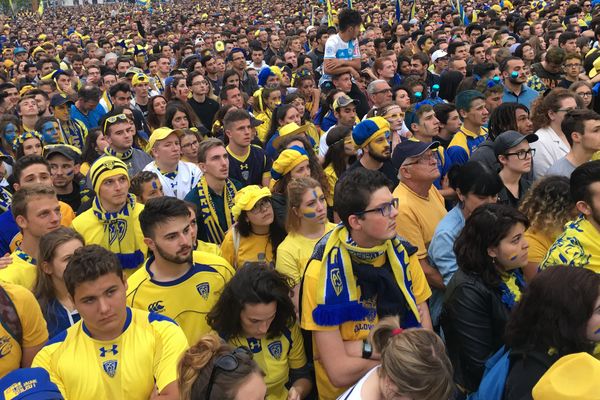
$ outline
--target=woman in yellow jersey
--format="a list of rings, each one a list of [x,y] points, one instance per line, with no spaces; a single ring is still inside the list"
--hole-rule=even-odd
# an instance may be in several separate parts
[[[288,198],[286,228],[288,235],[277,249],[276,269],[290,277],[294,284],[293,299],[296,310],[298,310],[299,294],[299,286],[305,268],[311,256],[315,246],[320,238],[336,226],[327,221],[327,205],[324,193],[319,183],[310,177],[306,177],[292,180],[287,187],[287,194]]]
[[[261,263],[249,263],[242,267],[225,287],[217,303],[207,316],[208,323],[218,334],[234,347],[244,346],[249,348],[261,369],[265,374],[265,382],[267,386],[267,400],[301,400],[311,392],[312,384],[305,354],[303,340],[296,318],[294,307],[290,297],[291,283],[285,275]]]
[[[330,220],[333,220],[333,195],[335,184],[344,171],[352,164],[356,161],[356,157],[357,151],[351,136],[352,128],[344,125],[337,125],[329,130],[326,140],[328,148],[323,164],[324,172],[328,180],[329,188],[326,194],[327,204],[331,211]]]
[[[394,399],[433,400],[453,398],[454,386],[452,372],[452,365],[446,354],[446,350],[443,342],[437,334],[427,329],[417,328],[403,330],[400,326],[398,318],[388,317],[379,322],[373,329],[370,340],[375,351],[381,355],[381,365],[376,366],[364,375],[358,382],[338,398],[342,400],[351,400],[374,399],[389,400]]]
[[[248,185],[236,193],[232,214],[236,222],[234,226],[226,234],[221,245],[222,256],[237,270],[247,262],[257,261],[272,264],[275,260],[275,251],[277,247],[285,237],[285,231],[274,222],[274,213],[271,201],[271,191],[265,187],[261,188],[256,185]]]
[[[167,100],[163,95],[157,95],[150,98],[148,105],[148,114],[147,121],[151,132],[157,128],[166,126],[165,118],[166,114]]]
[[[81,319],[70,297],[63,279],[63,274],[68,261],[77,248],[84,247],[84,241],[81,235],[70,228],[61,227],[56,230],[46,234],[40,239],[40,245],[37,268],[37,276],[33,292],[38,301],[47,324],[49,339],[63,331]]]
[[[253,360],[251,352],[246,347],[234,348],[225,343],[217,336],[213,334],[207,334],[196,344],[190,347],[184,354],[178,366],[178,386],[181,400],[211,399],[228,400],[242,399],[247,400],[264,400],[266,393],[266,386],[263,379],[264,375],[257,363]]]
[[[571,199],[569,179],[562,176],[548,176],[538,181],[531,188],[520,206],[520,211],[526,215],[530,222],[530,226],[524,234],[529,244],[528,264],[523,270],[524,277],[529,282],[538,273],[538,268],[545,257],[549,249],[563,230],[565,224],[576,217],[577,211]]]
[[[82,153],[82,162],[80,168],[80,173],[85,176],[87,175],[92,164],[102,155],[109,144],[104,135],[101,128],[96,128],[89,131],[85,141],[84,147]]]
[[[254,99],[255,118],[263,122],[263,124],[257,127],[257,134],[262,143],[266,143],[267,134],[271,125],[272,116],[275,109],[281,102],[281,92],[279,88],[261,88],[253,95]]]

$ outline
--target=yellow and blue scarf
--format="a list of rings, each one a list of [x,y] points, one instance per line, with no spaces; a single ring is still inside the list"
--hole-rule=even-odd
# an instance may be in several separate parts
[[[118,158],[123,161],[125,161],[131,158],[134,152],[133,148],[131,148],[126,151],[122,153],[118,152],[110,147],[111,146],[109,146],[105,148],[104,153],[107,155],[112,156]]]
[[[225,214],[227,223],[227,227],[221,227],[219,223],[218,215],[211,197],[205,176],[202,176],[197,186],[200,203],[200,207],[199,212],[202,218],[209,242],[219,244],[223,241],[224,235],[234,222],[233,216],[231,211],[234,205],[234,200],[237,190],[231,180],[226,179],[224,193]],[[199,226],[198,229],[203,228]]]
[[[9,208],[12,202],[12,195],[6,188],[2,187],[0,187],[0,214],[6,212]]]
[[[499,286],[501,293],[501,297],[502,303],[506,305],[509,310],[513,308],[515,304],[519,302],[521,297],[521,292],[525,289],[526,284],[520,270],[518,269],[501,274],[501,282]]]
[[[335,326],[350,321],[362,321],[370,312],[359,301],[358,288],[353,263],[366,265],[374,270],[386,268],[372,266],[373,261],[385,255],[391,267],[390,276],[403,296],[407,306],[405,315],[400,315],[402,328],[420,326],[421,321],[416,302],[412,289],[412,282],[409,270],[409,257],[416,250],[406,242],[397,237],[391,240],[386,241],[383,245],[370,248],[361,248],[352,239],[344,226],[340,223],[330,234],[325,236],[317,246],[312,258],[317,258],[320,252],[322,265],[317,285],[317,305],[313,313],[313,318],[316,323],[322,326]],[[362,295],[366,295],[361,287]],[[380,312],[378,303],[378,316]]]
[[[135,223],[133,213],[136,203],[135,196],[129,193],[126,203],[120,211],[116,212],[108,212],[103,209],[98,197],[94,199],[92,207],[94,215],[104,224],[104,236],[105,240],[102,246],[117,255],[122,265],[123,269],[133,269],[138,267],[144,260],[144,254],[140,249],[141,243],[137,243],[134,227]]]

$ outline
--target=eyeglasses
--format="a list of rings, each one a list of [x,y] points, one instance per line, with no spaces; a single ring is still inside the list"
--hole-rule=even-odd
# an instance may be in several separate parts
[[[198,146],[199,144],[200,143],[196,140],[194,141],[193,141],[189,143],[182,145],[181,144],[181,148],[186,148],[194,146]]]
[[[399,201],[398,198],[394,198],[391,202],[385,203],[379,207],[374,208],[355,213],[355,215],[360,216],[372,212],[378,212],[384,217],[390,217],[393,209],[397,209]]]
[[[507,156],[516,155],[519,160],[526,160],[529,156],[533,157],[535,154],[535,149],[531,148],[527,150],[521,150],[517,152],[509,153],[505,153],[504,156]]]
[[[562,108],[560,109],[559,109],[555,112],[567,112],[572,111],[576,108]]]
[[[427,164],[431,162],[433,160],[437,161],[437,159],[436,154],[432,152],[432,153],[428,155],[424,155],[418,158],[416,161],[402,164],[402,166],[408,166],[416,164]]]
[[[405,117],[405,113],[395,113],[393,114],[385,115],[385,118],[396,119],[400,118],[404,118]]]
[[[268,209],[271,205],[271,198],[269,197],[265,197],[258,201],[254,206],[250,212],[253,213],[260,213],[268,210]]]
[[[391,93],[392,92],[391,88],[387,88],[377,91],[373,92],[373,94],[374,94],[389,93],[387,92]]]
[[[104,122],[103,129],[104,132],[106,132],[107,127],[109,124],[111,125],[119,121],[127,121],[128,119],[126,115],[122,113],[123,114],[118,114],[107,118]]]
[[[217,372],[217,370],[228,372],[232,372],[236,370],[239,366],[239,362],[238,357],[243,356],[252,359],[252,352],[246,347],[241,346],[235,349],[230,353],[218,357],[214,364],[208,383],[207,388],[205,400],[209,400],[211,396],[212,389]]]
[[[581,68],[582,64],[578,63],[574,64],[565,64],[565,67],[568,68]]]
[[[583,92],[581,93],[576,93],[580,96],[586,98],[588,97],[592,97],[592,92]]]

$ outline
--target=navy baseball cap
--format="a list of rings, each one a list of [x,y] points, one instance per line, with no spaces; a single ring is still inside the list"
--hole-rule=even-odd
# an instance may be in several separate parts
[[[12,371],[0,379],[0,388],[1,400],[64,400],[64,398],[56,385],[50,379],[48,372],[42,368],[26,368]]]
[[[68,103],[73,105],[73,101],[69,99],[66,95],[60,94],[56,94],[54,95],[53,95],[50,101],[50,106],[54,107],[63,105]]]
[[[406,159],[414,157],[418,157],[430,149],[435,149],[439,146],[439,142],[436,141],[429,143],[408,139],[410,140],[405,140],[398,144],[394,150],[391,159],[393,165],[397,170],[404,163]]]

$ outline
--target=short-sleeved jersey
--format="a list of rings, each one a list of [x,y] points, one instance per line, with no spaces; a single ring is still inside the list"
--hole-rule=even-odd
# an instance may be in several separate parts
[[[22,348],[26,348],[39,346],[45,343],[48,339],[48,334],[45,321],[38,303],[33,294],[27,289],[21,286],[8,283],[1,283],[1,288],[6,294],[13,305],[0,309],[0,344],[0,378],[13,370],[20,368],[22,356]],[[8,318],[2,313],[15,311],[20,322],[22,334],[21,343],[15,338],[16,332],[11,332],[7,324]]]
[[[487,137],[488,130],[484,127],[480,127],[480,132],[473,132],[467,129],[462,125],[451,141],[446,151],[446,155],[449,159],[451,165],[463,165],[468,161],[471,155],[480,144],[484,142]]]
[[[240,157],[236,155],[227,146],[227,150],[229,157],[229,177],[240,182],[245,186],[250,185],[257,185],[262,186],[262,181],[264,177],[270,177],[271,161],[266,155],[265,151],[257,145],[251,145],[248,152],[245,157]]]
[[[155,257],[150,257],[141,268],[132,275],[128,280],[127,304],[131,307],[160,314],[171,318],[181,327],[190,343],[197,343],[202,336],[211,330],[206,321],[206,315],[216,303],[224,286],[233,276],[235,272],[225,259],[216,255],[200,251],[193,251],[193,264],[186,274],[176,280],[168,282],[155,281],[149,268]]]
[[[407,186],[401,182],[393,193],[394,198],[398,198],[399,202],[398,213],[396,217],[396,229],[399,235],[418,248],[418,256],[420,260],[427,256],[427,250],[431,241],[436,228],[439,223],[447,213],[443,198],[437,189],[432,184],[427,197],[420,196],[414,192]]]
[[[251,232],[249,236],[243,237],[236,231],[237,240],[239,240],[236,254],[234,235],[234,229],[229,229],[225,236],[221,245],[222,256],[237,270],[243,266],[245,262],[262,262],[271,263],[273,260],[273,253],[271,240],[269,235],[259,235]]]
[[[320,326],[314,320],[312,314],[317,305],[317,289],[320,272],[322,265],[320,260],[312,259],[309,263],[304,275],[301,304],[301,327],[306,330],[315,331],[330,331],[339,330],[343,341],[365,340],[369,333],[378,321],[376,310],[376,302],[372,299],[360,299],[361,287],[356,287],[360,303],[370,312],[362,321],[349,321],[337,326]],[[411,282],[412,292],[418,305],[424,302],[431,296],[431,291],[419,262],[416,252],[410,257],[407,272],[407,279]],[[318,351],[313,338],[313,350],[314,354],[316,379],[319,392],[319,398],[324,400],[335,399],[344,392],[345,388],[337,388],[331,383],[323,366],[319,360]]]
[[[556,240],[550,248],[540,266],[541,270],[542,269],[555,265],[565,265],[589,269],[600,274],[600,232],[585,218],[582,216],[577,219],[566,224],[563,232]]]
[[[351,61],[355,59],[360,59],[360,53],[358,41],[356,39],[349,42],[343,41],[338,34],[330,36],[326,42],[324,52],[324,59],[336,59],[348,61]],[[331,75],[323,73],[319,84],[331,80]]]
[[[159,314],[127,308],[127,318],[121,335],[111,341],[102,341],[91,338],[83,320],[51,339],[40,351],[34,359],[33,366],[46,369],[66,399],[113,399],[148,400],[156,384],[159,392],[177,379],[177,366],[179,359],[188,346],[186,338],[180,327],[172,320]]]
[[[30,290],[33,290],[37,275],[37,267],[25,258],[20,255],[24,254],[17,251],[11,253],[12,262],[5,268],[0,270],[0,280],[6,282],[22,286]]]
[[[290,369],[298,369],[304,367],[307,362],[304,350],[303,339],[298,325],[294,324],[293,326],[285,331],[283,335],[272,338],[266,338],[258,339],[254,338],[238,337],[228,340],[228,342],[235,347],[244,346],[248,347],[253,353],[253,358],[265,374],[265,382],[267,386],[267,400],[287,400],[288,391],[284,385],[288,382]]]

